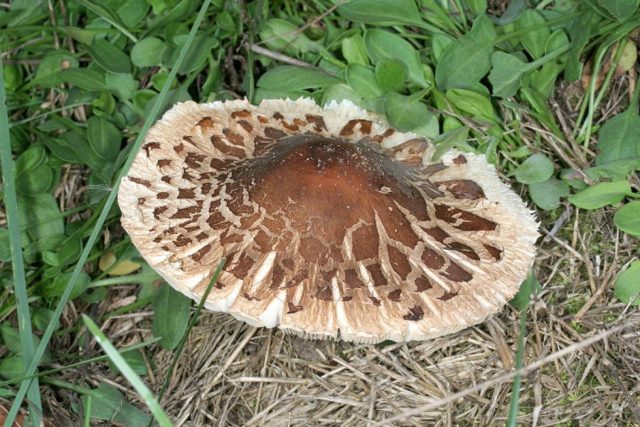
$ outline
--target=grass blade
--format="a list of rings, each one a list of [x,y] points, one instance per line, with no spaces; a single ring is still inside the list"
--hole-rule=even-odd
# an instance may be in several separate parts
[[[3,64],[0,57],[0,158],[2,173],[4,200],[7,219],[10,243],[12,268],[14,283],[14,289],[17,305],[17,311],[23,362],[27,369],[34,354],[31,320],[28,297],[20,232],[20,228],[16,190],[14,179],[14,164],[11,150],[8,113],[6,105],[6,95]],[[34,425],[39,425],[42,408],[38,382],[35,378],[28,390],[28,396],[30,403],[30,415]],[[37,369],[37,363],[33,370]]]
[[[113,188],[103,206],[100,214],[80,256],[64,292],[45,331],[25,374],[27,377],[33,375],[39,362],[58,323],[59,319],[92,249],[100,234],[105,221],[116,198],[121,178],[127,173],[141,145],[148,130],[156,119],[170,89],[192,43],[196,33],[202,22],[211,0],[204,0],[195,21],[178,57],[172,67],[171,71],[146,120],[140,133],[137,138],[126,162],[117,177]],[[11,427],[14,421],[27,390],[33,380],[27,380],[21,384],[3,427]]]
[[[508,415],[506,426],[509,427],[516,427],[519,407],[519,403],[521,380],[521,375],[519,372],[515,377],[512,385],[511,398]],[[527,306],[520,311],[519,324],[519,331],[514,369],[518,370],[522,369],[525,343],[526,326],[527,316]]]
[[[83,320],[89,330],[94,336],[97,341],[111,360],[132,385],[140,396],[142,398],[161,427],[172,427],[172,423],[161,407],[151,391],[133,370],[92,319],[83,313],[82,316]]]

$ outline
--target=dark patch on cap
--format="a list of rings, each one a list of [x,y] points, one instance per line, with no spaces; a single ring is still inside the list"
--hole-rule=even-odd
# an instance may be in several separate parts
[[[418,305],[416,305],[410,308],[409,309],[409,313],[403,316],[403,319],[409,321],[418,321],[424,318],[424,311],[422,307]]]
[[[467,163],[467,161],[466,157],[461,154],[460,154],[452,160],[454,164],[459,165]]]
[[[485,194],[482,188],[475,182],[471,180],[460,179],[458,180],[452,180],[437,182],[435,183],[439,186],[444,186],[446,190],[450,192],[455,198],[460,199],[475,200],[485,198]]]
[[[303,306],[301,305],[294,305],[294,304],[289,302],[288,305],[288,309],[287,314],[292,314],[300,311],[303,310]]]

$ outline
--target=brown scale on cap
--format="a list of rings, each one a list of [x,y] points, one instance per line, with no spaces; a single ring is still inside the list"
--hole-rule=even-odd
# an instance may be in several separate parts
[[[256,107],[242,101],[204,105],[189,103],[178,105],[152,128],[127,177],[123,179],[119,196],[123,224],[141,253],[177,290],[194,297],[203,294],[221,257],[226,259],[225,268],[205,305],[212,310],[224,311],[255,325],[276,327],[310,336],[340,336],[345,340],[366,341],[423,339],[448,333],[477,322],[500,308],[515,292],[533,259],[536,224],[520,200],[501,182],[483,158],[472,154],[446,156],[438,162],[428,162],[431,145],[423,139],[391,129],[381,118],[344,103],[321,109],[308,100],[288,101],[273,100]]]

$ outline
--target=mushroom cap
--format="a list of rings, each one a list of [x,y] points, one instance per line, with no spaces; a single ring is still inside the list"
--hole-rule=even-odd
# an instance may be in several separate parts
[[[522,200],[498,178],[495,168],[483,156],[452,151],[432,162],[433,145],[414,134],[399,132],[390,127],[383,117],[366,112],[347,101],[320,107],[309,99],[289,100],[266,100],[256,107],[245,100],[199,104],[192,102],[177,104],[152,127],[127,176],[122,179],[118,197],[123,226],[146,261],[174,288],[197,301],[202,298],[222,257],[226,258],[225,266],[203,306],[211,310],[226,312],[254,326],[278,327],[308,337],[338,337],[347,341],[366,342],[422,340],[444,335],[478,323],[499,310],[514,296],[534,260],[537,222]]]

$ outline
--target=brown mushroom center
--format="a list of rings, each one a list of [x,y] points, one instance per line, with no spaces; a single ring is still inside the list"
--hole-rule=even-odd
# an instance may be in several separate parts
[[[375,215],[383,222],[391,238],[397,239],[412,247],[417,243],[417,238],[411,228],[411,223],[397,206],[402,206],[418,218],[427,219],[428,215],[424,197],[424,188],[419,189],[409,181],[413,167],[397,163],[364,142],[352,143],[338,139],[306,135],[287,138],[278,142],[267,156],[248,160],[240,167],[236,168],[235,183],[248,191],[250,200],[257,204],[273,217],[283,216],[283,221],[277,221],[281,228],[286,224],[292,233],[301,236],[300,252],[307,262],[322,264],[331,259],[338,263],[344,261],[340,251],[350,228],[354,233],[352,241],[355,259],[363,259],[376,257],[375,247],[379,240]],[[442,195],[432,184],[426,181],[430,187],[427,192],[434,196]],[[276,235],[283,233],[284,229],[270,229]]]

